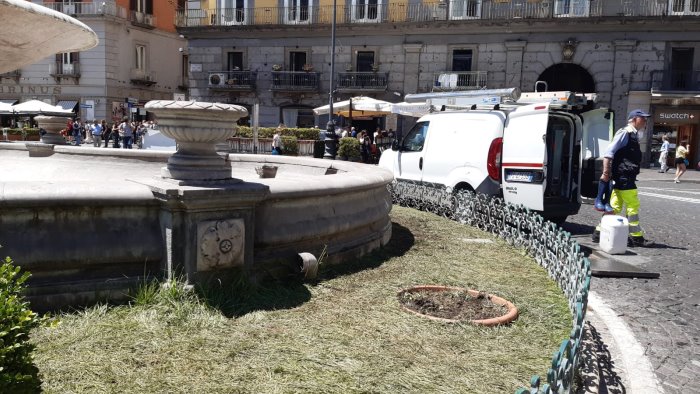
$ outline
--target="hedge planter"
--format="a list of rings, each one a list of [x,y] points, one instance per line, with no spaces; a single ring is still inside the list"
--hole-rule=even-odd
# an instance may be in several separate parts
[[[449,323],[468,322],[476,325],[489,326],[508,324],[516,319],[518,315],[518,310],[512,303],[500,297],[470,289],[436,285],[422,285],[404,289],[398,293],[398,298],[403,310],[432,320]]]

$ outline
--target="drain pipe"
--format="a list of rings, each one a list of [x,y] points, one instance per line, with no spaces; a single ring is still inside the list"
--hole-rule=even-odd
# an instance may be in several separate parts
[[[312,253],[303,252],[298,254],[298,263],[300,268],[300,272],[304,275],[304,280],[311,280],[316,278],[318,271],[318,260]]]

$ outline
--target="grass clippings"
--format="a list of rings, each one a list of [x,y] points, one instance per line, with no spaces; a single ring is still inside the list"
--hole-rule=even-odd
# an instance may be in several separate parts
[[[62,316],[59,327],[33,330],[32,339],[37,346],[35,361],[46,393],[120,392],[151,393],[512,393],[519,387],[527,385],[532,374],[544,375],[561,341],[568,336],[572,321],[564,295],[533,259],[484,232],[426,213],[395,206],[391,215],[394,223],[392,240],[384,249],[364,258],[337,266],[321,265],[317,283],[246,289],[243,285],[197,293],[184,291],[181,286],[146,286],[130,306],[100,306]],[[417,317],[400,309],[396,294],[402,289],[421,284],[435,284],[476,289],[507,298],[519,308],[520,316],[512,325],[487,328],[463,324],[445,324]],[[463,239],[493,239],[494,243],[465,243]]]

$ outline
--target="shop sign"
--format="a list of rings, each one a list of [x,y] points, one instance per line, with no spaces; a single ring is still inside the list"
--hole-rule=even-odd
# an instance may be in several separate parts
[[[654,112],[654,122],[657,123],[680,124],[697,124],[700,120],[700,110],[685,110],[673,108],[656,108]]]

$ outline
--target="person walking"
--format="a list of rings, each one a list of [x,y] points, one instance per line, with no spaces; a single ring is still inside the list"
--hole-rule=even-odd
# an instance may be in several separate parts
[[[270,152],[274,155],[281,155],[282,153],[282,149],[281,151],[282,145],[281,139],[282,125],[278,126],[273,136],[272,141],[272,152]]]
[[[632,247],[648,247],[654,244],[645,238],[639,222],[639,209],[640,205],[636,183],[636,178],[639,173],[642,156],[639,140],[643,137],[643,133],[646,127],[649,114],[640,109],[635,109],[629,113],[627,125],[617,131],[604,155],[603,170],[600,180],[604,182],[613,181],[613,189],[611,195],[610,203],[615,214],[620,214],[624,205],[629,224],[629,234],[628,245]],[[599,242],[600,236],[600,223],[596,228],[592,237],[594,242]]]
[[[660,153],[659,162],[661,167],[658,173],[663,173],[667,172],[669,168],[667,164],[669,150],[670,146],[667,135],[664,134],[662,137],[662,144],[660,148]]]
[[[81,127],[79,121],[79,119],[75,119],[73,123],[71,127],[72,127],[72,132],[74,140],[76,146],[80,146],[81,144],[81,140],[82,136]]]
[[[118,148],[120,147],[119,142],[120,139],[119,134],[119,126],[117,122],[114,122],[112,126],[112,130],[111,134],[113,139],[113,148]]]
[[[101,123],[100,122],[99,124],[97,120],[94,120],[92,126],[90,126],[90,133],[92,136],[93,142],[93,146],[96,147],[100,147],[101,143],[101,140],[103,131]]]
[[[675,161],[676,169],[676,174],[674,180],[675,183],[680,183],[680,177],[687,171],[687,167],[689,164],[687,157],[689,150],[689,144],[687,140],[682,140],[679,146],[677,146],[675,155],[676,155]]]
[[[123,121],[119,126],[119,136],[122,141],[122,149],[132,149],[132,140],[134,132],[133,124],[125,117]]]

